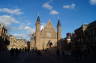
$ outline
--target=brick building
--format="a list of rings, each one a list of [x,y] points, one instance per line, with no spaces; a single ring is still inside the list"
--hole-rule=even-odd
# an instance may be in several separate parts
[[[18,49],[23,49],[27,48],[27,43],[25,39],[18,39],[14,36],[10,35],[9,37],[10,45],[8,47],[9,51],[11,48]]]
[[[45,29],[40,30],[40,18],[39,15],[36,21],[36,30],[34,34],[34,39],[31,41],[33,46],[30,47],[37,48],[39,50],[43,50],[49,48],[48,44],[49,46],[50,44],[49,43],[49,42],[52,43],[51,46],[53,47],[57,46],[57,40],[58,42],[61,38],[61,26],[60,21],[58,21],[57,28],[57,33],[54,27],[52,26],[51,21],[48,21],[45,27],[43,28]]]

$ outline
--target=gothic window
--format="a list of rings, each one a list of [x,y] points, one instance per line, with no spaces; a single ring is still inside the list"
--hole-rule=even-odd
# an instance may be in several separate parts
[[[53,43],[49,40],[47,44],[48,47],[52,47]]]

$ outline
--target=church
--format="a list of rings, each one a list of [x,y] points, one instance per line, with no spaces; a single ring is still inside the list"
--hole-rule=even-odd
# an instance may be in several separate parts
[[[52,26],[51,21],[48,21],[45,27],[41,30],[40,29],[41,27],[40,22],[41,24],[40,17],[38,16],[35,24],[36,26],[36,30],[34,34],[32,35],[35,36],[31,38],[33,38],[31,41],[31,45],[30,43],[31,47],[30,45],[31,48],[36,48],[38,50],[44,50],[51,47],[56,47],[57,46],[57,42],[61,39],[61,27],[60,20],[58,20],[57,27],[56,26],[57,30]]]

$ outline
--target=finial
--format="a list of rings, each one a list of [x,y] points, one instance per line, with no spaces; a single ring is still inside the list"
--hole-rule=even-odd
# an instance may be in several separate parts
[[[37,20],[39,23],[40,21],[40,17],[38,15]]]

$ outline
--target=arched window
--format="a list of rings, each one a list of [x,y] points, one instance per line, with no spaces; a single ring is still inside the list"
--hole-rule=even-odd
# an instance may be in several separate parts
[[[49,40],[47,44],[48,47],[51,48],[53,44],[50,40]]]

